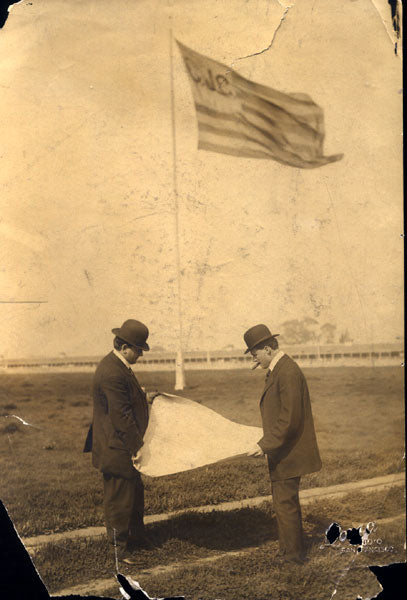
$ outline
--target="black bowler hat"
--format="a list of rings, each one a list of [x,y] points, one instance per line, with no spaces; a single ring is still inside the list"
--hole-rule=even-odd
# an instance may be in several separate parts
[[[272,334],[267,326],[263,324],[259,324],[254,326],[245,332],[244,337],[245,342],[248,347],[244,354],[246,354],[262,342],[278,336],[280,334]]]
[[[115,328],[111,330],[113,334],[131,345],[146,351],[150,349],[146,341],[149,335],[149,330],[144,324],[139,321],[132,319],[128,319],[122,324],[121,328]]]

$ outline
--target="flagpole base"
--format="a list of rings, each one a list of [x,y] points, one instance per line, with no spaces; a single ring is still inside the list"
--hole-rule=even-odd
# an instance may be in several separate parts
[[[175,383],[175,388],[174,388],[176,391],[184,389],[186,384],[185,382],[185,378],[183,360],[182,353],[179,349],[177,352],[176,361],[176,365],[175,376],[176,374]]]

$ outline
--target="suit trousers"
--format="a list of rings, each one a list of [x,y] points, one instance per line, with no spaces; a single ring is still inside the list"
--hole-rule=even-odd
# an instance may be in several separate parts
[[[117,546],[119,553],[127,550],[127,542],[131,540],[135,541],[145,536],[145,531],[143,519],[144,513],[144,488],[140,473],[134,469],[134,476],[131,480],[106,474],[103,474],[104,490],[104,509],[106,526],[108,538],[110,543]]]
[[[299,499],[299,493],[300,477],[277,481],[271,481],[272,494],[273,498],[273,507],[276,515],[278,531],[280,551],[286,560],[302,560],[305,554],[304,549],[304,545],[301,510]]]

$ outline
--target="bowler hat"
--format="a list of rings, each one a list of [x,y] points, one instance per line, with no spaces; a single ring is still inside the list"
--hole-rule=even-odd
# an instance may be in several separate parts
[[[244,354],[246,354],[262,342],[278,336],[280,334],[272,334],[267,326],[263,324],[259,324],[252,327],[244,333],[244,339],[248,347]]]
[[[132,319],[128,319],[122,324],[121,328],[116,328],[112,329],[112,333],[118,337],[131,345],[144,350],[147,351],[150,349],[146,341],[149,335],[149,330],[144,324],[139,321]]]

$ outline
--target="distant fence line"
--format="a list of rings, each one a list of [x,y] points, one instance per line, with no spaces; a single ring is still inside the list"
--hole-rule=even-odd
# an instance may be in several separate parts
[[[404,360],[404,347],[401,343],[394,343],[348,345],[294,346],[285,346],[281,348],[302,366],[307,367],[340,366],[378,366],[401,365]],[[94,371],[102,356],[74,357],[61,356],[49,358],[0,359],[0,372],[7,373],[17,372],[72,371]],[[185,369],[224,369],[249,368],[252,358],[241,350],[221,350],[219,351],[188,351],[184,353]],[[176,352],[156,352],[152,351],[144,354],[137,364],[137,370],[153,371],[157,370],[174,370],[176,358]]]

